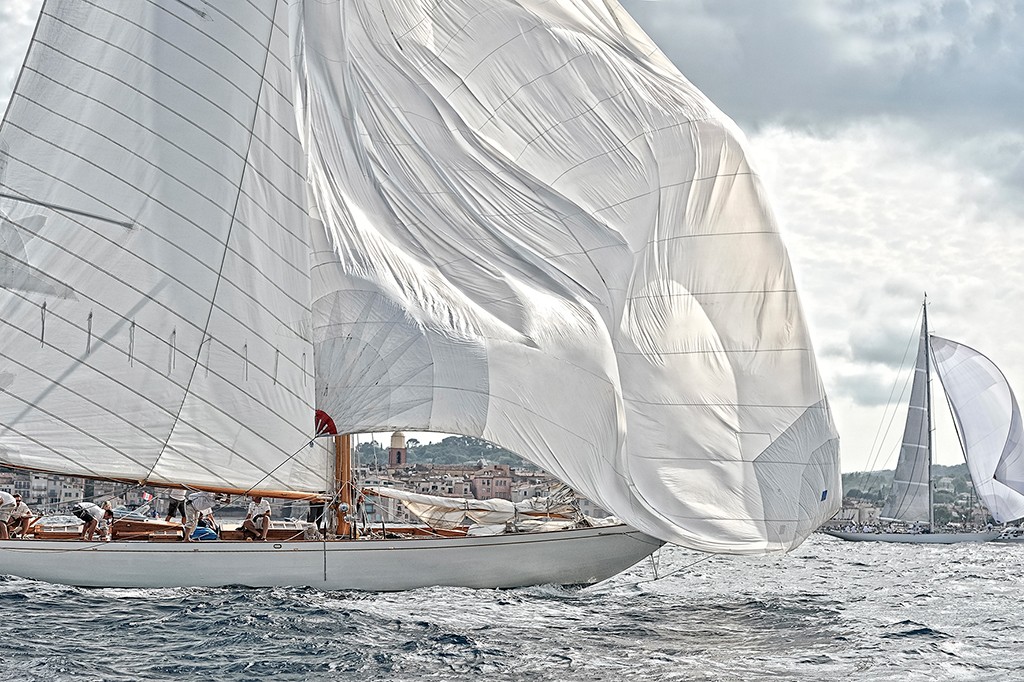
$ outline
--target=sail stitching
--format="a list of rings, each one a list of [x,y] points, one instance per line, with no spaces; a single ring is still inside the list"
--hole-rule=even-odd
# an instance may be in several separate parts
[[[72,471],[75,467],[79,467],[88,472],[90,477],[99,479],[104,478],[90,468],[84,465],[80,462],[61,452],[46,443],[35,438],[29,434],[21,431],[9,425],[4,425],[3,429],[15,434],[24,439],[35,444],[44,450],[50,452],[74,466],[67,468]],[[21,398],[10,393],[4,389],[0,389],[0,392],[8,394],[15,398],[24,402]],[[65,471],[55,471],[51,473],[63,475],[67,475]]]
[[[80,97],[105,108],[115,115],[121,117],[135,125],[152,137],[179,151],[213,174],[223,178],[228,184],[233,182],[220,168],[212,165],[202,158],[163,135],[158,131],[137,120],[128,117],[120,110],[112,108],[107,104],[90,96],[31,67],[26,67],[26,71],[30,71],[39,77]],[[83,126],[77,120],[70,118],[50,107],[21,93],[15,92],[14,97],[29,102],[51,114],[57,116],[98,136],[108,139],[103,133],[95,129]],[[264,208],[254,197],[243,191],[243,195],[252,201],[254,206],[260,210],[266,218],[272,221],[304,246],[304,242]],[[162,172],[160,168],[146,158],[139,155],[133,150],[111,140],[125,151]],[[42,138],[24,128],[20,128],[33,138],[49,143],[56,148],[67,151],[64,147],[53,144],[50,140]],[[168,175],[203,198],[208,198],[195,188],[172,176]],[[195,127],[208,135],[211,140],[218,143],[223,142],[204,129]],[[245,160],[232,149],[224,149],[225,153],[229,153],[241,160]],[[35,170],[40,170],[23,159],[18,160]],[[99,169],[104,170],[87,159],[82,159]],[[300,209],[304,208],[289,199],[293,206]],[[281,192],[274,188],[280,198],[285,198]],[[260,139],[260,143],[265,150],[268,146]],[[66,181],[51,175],[57,181],[64,182]],[[101,203],[96,197],[86,194]],[[25,201],[32,201],[28,199],[19,199]],[[195,225],[202,230],[202,226]]]
[[[101,37],[88,33],[52,14],[46,14],[51,20],[107,45],[111,48],[125,54],[154,72],[159,73],[196,95],[237,122],[240,126],[244,127],[244,122],[235,118],[233,114],[215,101],[210,99],[152,63]],[[259,103],[246,95],[244,91],[234,82],[225,78],[220,72],[213,69],[176,45],[121,14],[116,14],[88,0],[78,0],[88,4],[130,26],[177,51],[191,61],[203,67],[210,73],[218,77],[220,81],[228,86],[233,87],[250,102],[259,107]],[[42,41],[42,44],[64,56],[126,85],[132,87],[109,72],[100,70],[70,56],[49,44]],[[256,75],[261,74],[247,64],[232,49],[212,36],[206,35],[207,39],[220,46]],[[299,143],[298,137],[271,115],[271,119],[280,127],[281,131]],[[270,87],[287,100],[288,98],[271,83]],[[276,153],[271,148],[270,153]],[[282,163],[287,164],[282,158]]]
[[[557,128],[588,114],[595,112],[600,105],[617,97],[628,91],[625,87],[620,90],[610,95],[599,99],[590,106],[579,113],[573,116],[559,120],[543,130],[526,142],[523,148],[514,159],[517,163],[525,152],[532,147],[535,142]]]
[[[231,24],[258,44],[262,44],[261,40],[252,33],[247,25],[236,20],[233,15],[225,13],[218,5],[207,3],[207,7],[218,14],[223,20]],[[265,19],[275,23],[276,11],[275,18],[262,11],[259,5],[251,0],[246,0],[246,4]],[[290,93],[280,91],[274,82],[267,82],[269,87],[290,105],[293,104]],[[227,52],[238,58],[238,56],[232,49],[218,39],[208,35],[208,39],[220,46]],[[153,7],[173,17],[180,18],[172,12],[153,0],[145,0]],[[287,71],[291,66],[285,61],[279,58],[277,54],[271,53],[271,59]],[[298,143],[296,136],[287,126],[280,125],[282,131]],[[260,72],[239,58],[239,62],[255,74],[260,76]],[[275,118],[275,122],[279,123]]]
[[[97,403],[87,396],[71,389],[56,379],[51,379],[53,384],[64,389],[69,393],[98,408],[115,419],[122,422],[157,443],[162,442],[160,439],[140,429],[138,425],[128,420],[119,412]],[[143,467],[143,463],[134,459],[114,446],[99,439],[64,419],[58,415],[50,413],[40,407],[37,403],[20,397],[9,391],[4,391],[9,395],[26,404],[26,406],[40,411],[66,424],[73,429],[103,444],[111,449],[121,454],[131,461]],[[149,403],[169,417],[174,418],[173,412],[155,402],[147,396],[135,390],[129,385],[111,378],[95,369],[98,374],[107,378],[114,382],[123,389],[133,394],[140,399]],[[35,369],[0,351],[0,356],[38,376],[45,379],[45,375]],[[209,434],[193,426],[197,431],[219,446],[229,449],[229,444],[220,442]],[[198,396],[196,397],[213,410],[231,417],[217,405]],[[0,324],[4,324],[24,333],[26,331],[17,328],[7,320],[0,319]],[[242,454],[238,456],[255,469],[259,468]],[[56,347],[51,348],[69,358],[75,359],[70,354]],[[303,464],[304,468],[312,474],[319,475],[319,471]],[[112,348],[117,348],[105,340],[98,339],[105,345]],[[88,362],[81,361],[80,364],[95,370]],[[170,449],[185,458],[184,454],[171,446]],[[214,476],[213,470],[206,470]],[[15,418],[12,422],[17,422],[19,418]],[[171,382],[180,387],[178,382]],[[197,462],[200,467],[207,468]],[[268,445],[274,446],[268,440]],[[3,428],[12,428],[7,425]]]
[[[689,119],[667,125],[644,130],[618,145],[604,149],[599,154],[583,159],[569,166],[547,183],[554,186],[562,177],[576,169],[596,159],[607,156],[615,152],[624,150],[633,142],[639,139],[647,137],[652,134],[676,128],[689,127],[700,121]],[[701,178],[699,180],[705,180],[738,175],[748,175],[749,171],[734,173],[724,174]],[[688,184],[692,181],[677,184]]]
[[[496,117],[499,110],[511,101],[524,89],[533,84],[557,73],[574,63],[575,61],[584,57],[594,57],[594,53],[587,51],[583,51],[551,70],[547,72],[540,74],[529,80],[521,81],[518,87],[507,95],[507,97],[495,106],[491,107],[488,117],[473,130],[478,133]],[[477,67],[483,63],[503,46],[500,46],[482,58]],[[516,38],[526,34],[517,34],[510,42]],[[560,122],[551,127],[557,127],[563,123]],[[519,157],[525,152],[525,148],[520,153]],[[620,93],[626,91],[623,88]],[[593,111],[593,107],[591,109],[587,111]],[[577,118],[580,114],[572,118]],[[466,75],[469,76],[472,71]]]
[[[0,122],[6,122],[12,110],[13,102],[18,91],[27,68],[29,61],[34,55],[34,49],[37,44],[41,21],[37,21],[34,27],[31,39],[16,80],[11,96],[8,100],[5,109],[3,117]],[[40,12],[46,12],[50,0],[43,0]]]
[[[226,243],[221,241],[219,237],[212,233],[192,219],[188,217],[151,195],[146,196],[154,204],[160,206],[168,212],[180,218],[183,222],[187,223],[212,240],[225,247],[239,260],[248,264],[252,265],[245,255],[232,248]],[[71,156],[81,159],[101,172],[114,177],[113,173],[109,170],[95,165],[68,149],[51,143],[46,139],[38,137],[17,124],[11,123],[10,125],[27,133],[32,137],[57,149]],[[212,273],[216,271],[204,262],[198,259],[181,244],[176,244],[165,236],[155,235],[160,240],[187,256],[199,265]],[[253,232],[255,240],[265,246],[269,254],[283,264],[286,260],[279,251],[264,241]],[[114,244],[120,246],[121,250],[134,256],[136,255],[122,243],[112,241],[107,237],[98,233],[79,221],[73,221]],[[42,175],[46,175],[66,186],[70,185],[37,167],[18,158],[23,165],[37,171]],[[110,206],[97,197],[78,188],[74,188],[86,196],[115,210]],[[273,282],[267,282],[279,290],[282,295],[289,296],[296,304],[303,305],[300,301],[295,299]],[[241,290],[243,294],[249,296],[258,306],[263,307],[270,315],[275,312],[266,309],[260,301],[252,297],[245,290]],[[131,228],[133,224],[126,224],[96,216],[101,220],[121,226]],[[94,217],[81,211],[71,210],[67,212],[86,217]],[[228,212],[219,207],[214,207],[226,216],[230,216]],[[200,196],[214,204],[209,197],[196,192]],[[26,203],[45,205],[28,199]],[[289,264],[290,269],[300,272],[294,265]],[[131,188],[142,194],[142,190],[135,186]],[[291,234],[296,240],[302,243],[297,235]],[[291,233],[282,224],[283,232]],[[255,268],[259,275],[265,278],[264,274]],[[52,206],[53,210],[60,211],[60,207]],[[179,183],[189,189],[194,189],[183,183]],[[174,276],[164,272],[170,279]],[[247,226],[246,222],[238,221]],[[246,198],[252,198],[245,194]],[[64,251],[68,249],[62,247]]]
[[[111,271],[98,267],[93,263],[87,261],[78,254],[69,250],[62,244],[37,234],[37,239],[44,241],[74,258],[90,266],[154,304],[159,306],[168,312],[177,316],[176,312],[160,300],[141,290],[125,280],[121,279]],[[274,346],[271,339],[255,332],[243,321],[227,310],[218,305],[217,310],[253,333],[256,337],[265,342],[268,348]],[[193,290],[189,284],[160,269],[146,261],[143,262],[164,275],[166,279],[174,281],[194,293],[197,297],[202,295],[197,291]],[[93,298],[80,291],[77,294],[85,300],[91,302],[117,317],[122,315],[98,299]],[[68,217],[69,221],[92,232],[99,237],[112,242],[109,238],[93,230],[83,223]],[[196,331],[201,331],[200,327],[188,319],[179,317],[181,321],[187,324]],[[26,265],[31,265],[23,260],[10,257],[11,261]],[[301,369],[292,359],[286,357],[286,361],[296,368]],[[160,336],[151,330],[146,329],[155,339]],[[66,321],[81,329],[78,325],[72,322],[67,318],[60,318]],[[238,288],[239,293],[248,294],[244,289]],[[286,321],[278,319],[281,324],[285,325]],[[232,349],[233,353],[237,355],[237,351]]]
[[[190,126],[205,133],[212,140],[224,147],[224,152],[235,155],[244,162],[246,158],[238,154],[231,149],[219,138],[204,127],[198,124],[193,120],[184,118],[176,110],[157,100],[144,91],[106,71],[102,71],[93,66],[81,61],[66,53],[42,42],[40,44],[45,45],[53,51],[70,61],[75,62],[98,74],[102,74],[117,82],[171,114],[180,118]],[[281,198],[300,208],[299,204],[275,188],[274,191],[280,194]],[[268,153],[276,156],[285,166],[289,165],[275,151],[265,146]],[[232,116],[225,114],[241,128],[245,130],[245,124]],[[52,80],[48,75],[30,67],[27,70],[37,73],[46,78]],[[272,118],[274,117],[265,108],[257,107],[256,111],[265,113]],[[194,93],[200,98],[214,106],[214,102],[198,93]],[[57,83],[69,90],[76,91],[63,83]],[[118,113],[123,115],[123,111]]]
[[[72,394],[93,405],[103,411],[109,414],[116,419],[124,422],[133,429],[138,429],[138,425],[127,420],[118,412],[105,407],[95,402],[83,394],[72,390],[58,381],[54,380],[54,384],[63,388]],[[107,378],[116,383],[122,388],[135,395],[140,399],[149,403],[159,410],[165,412],[169,417],[173,417],[173,413],[143,394],[136,391],[126,384],[116,380],[96,370],[98,374]],[[15,358],[0,352],[0,357],[4,357],[13,363],[43,378],[47,377],[34,368],[22,363]],[[55,414],[51,414],[52,417],[67,424],[74,429],[94,439],[96,438]],[[217,405],[204,400],[200,395],[196,397],[203,402],[213,410],[224,413],[227,416],[231,416],[225,412]],[[29,406],[39,410],[45,412],[34,403],[19,397],[12,393],[8,392],[8,394]],[[228,448],[229,444],[219,442],[208,434],[197,428],[197,431],[224,448]],[[28,333],[20,329],[7,320],[0,319],[0,324],[4,324],[23,333]],[[53,346],[53,350],[60,353],[66,357],[74,359],[69,353]],[[318,476],[320,472],[305,465],[303,465],[306,470]],[[238,455],[255,469],[259,469],[243,455]],[[98,339],[105,345],[112,348],[117,348],[104,339]],[[140,466],[145,466],[140,462],[138,462],[124,453],[120,453]],[[80,361],[80,365],[95,369],[88,362]],[[104,445],[118,452],[122,452],[117,448],[104,442]],[[156,442],[160,442],[160,440],[143,431],[141,432],[148,437],[153,438]],[[172,447],[171,450],[181,454],[181,453]],[[172,381],[175,385],[180,386],[177,382]],[[148,369],[156,369],[145,365]],[[269,445],[274,446],[269,441]],[[211,475],[215,472],[210,471]]]

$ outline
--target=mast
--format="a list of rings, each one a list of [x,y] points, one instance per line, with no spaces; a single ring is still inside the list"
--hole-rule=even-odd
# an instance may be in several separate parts
[[[932,401],[931,386],[931,355],[927,316],[927,295],[925,294],[923,305],[923,331],[925,346],[925,362],[926,420],[928,453],[927,462],[927,474],[929,526],[930,531],[934,529],[934,515],[932,479],[933,449]]]
[[[346,518],[351,510],[352,506],[351,443],[351,437],[348,433],[335,436],[335,490],[338,496],[336,505],[337,515],[336,524],[338,537],[350,537],[350,525]]]

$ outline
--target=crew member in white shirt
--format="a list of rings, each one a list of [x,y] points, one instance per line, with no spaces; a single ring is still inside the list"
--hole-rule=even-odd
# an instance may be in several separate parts
[[[8,522],[16,506],[16,502],[15,498],[12,494],[5,491],[0,491],[0,539],[9,539]]]
[[[168,494],[169,500],[167,514],[165,518],[165,522],[170,522],[173,517],[179,514],[183,523],[186,523],[187,519],[185,504],[186,497],[186,493],[185,489],[171,488]]]
[[[271,508],[269,500],[259,495],[252,495],[252,500],[249,505],[246,518],[243,522],[242,528],[247,538],[251,534],[260,540],[265,541],[269,532],[271,512]]]
[[[7,523],[9,535],[17,534],[24,538],[28,533],[29,528],[33,515],[29,508],[22,500],[21,494],[15,492],[14,496],[15,502],[15,506],[11,513]]]
[[[111,509],[104,508],[91,502],[81,502],[75,504],[72,510],[72,514],[81,519],[84,523],[80,538],[84,540],[91,541],[95,532],[102,522],[104,522],[105,537],[109,539],[109,525],[113,519],[113,513]]]

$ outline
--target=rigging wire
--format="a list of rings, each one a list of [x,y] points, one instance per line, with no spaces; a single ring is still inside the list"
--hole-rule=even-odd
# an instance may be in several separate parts
[[[913,499],[909,485],[903,486],[901,491],[897,489],[896,471],[894,475],[893,483],[885,506],[890,509],[892,518],[900,518],[905,512],[908,499]],[[910,408],[909,402],[913,397],[912,387],[917,371],[917,356],[915,356],[914,369],[905,381],[903,390],[900,397],[900,403],[909,385],[911,389],[911,395],[908,399],[908,412]],[[915,440],[916,444],[922,442],[922,436],[927,436],[928,425],[926,421],[921,424]],[[914,481],[918,478],[916,470],[907,477],[907,482]],[[883,464],[887,465],[895,449],[893,447]],[[924,341],[925,345],[924,352],[928,354],[927,337]],[[924,313],[924,306],[918,318],[919,321]],[[915,460],[915,468],[922,462]],[[904,441],[909,434],[904,433]],[[905,443],[901,441],[900,445],[901,449]],[[926,469],[929,462],[924,462]],[[897,470],[900,464],[897,460]],[[920,341],[918,347],[920,351]]]
[[[652,553],[651,556],[652,566],[654,571],[655,577],[637,581],[631,585],[636,586],[643,584],[658,581],[669,577],[703,562],[714,557],[714,554],[707,554],[701,558],[684,565],[662,575],[658,575],[658,564],[660,561],[660,550],[658,551],[659,557],[656,561]]]
[[[884,461],[879,462],[882,450],[882,445],[888,437],[891,428],[898,413],[898,407],[901,403],[911,380],[903,379],[903,386],[897,402],[893,403],[896,388],[900,383],[899,373],[892,385],[883,416],[883,420],[879,424],[871,447],[867,470],[871,472],[879,463],[887,464],[895,449],[891,450]],[[921,312],[916,318],[902,358],[900,364],[900,371],[907,367],[908,357],[915,339],[919,337],[919,325],[921,318]],[[885,415],[888,415],[888,423],[885,422]],[[885,427],[884,434],[882,431],[883,423]],[[913,377],[913,372],[908,376]]]

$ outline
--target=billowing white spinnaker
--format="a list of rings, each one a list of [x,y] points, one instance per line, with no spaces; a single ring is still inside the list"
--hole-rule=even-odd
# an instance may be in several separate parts
[[[354,430],[417,429],[478,435],[527,456],[646,533],[689,547],[726,553],[790,549],[833,513],[839,504],[838,444],[784,247],[735,127],[673,67],[616,3],[592,0],[404,2],[305,2],[293,6],[294,72],[300,81],[300,128],[309,158],[308,178],[323,231],[314,230],[313,304],[318,406]]]

